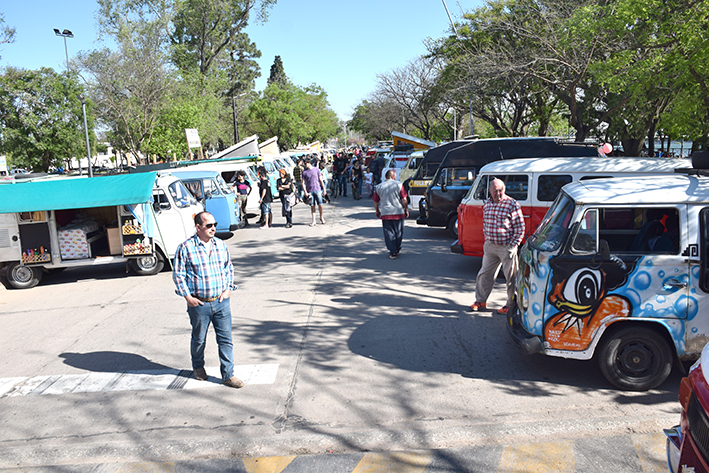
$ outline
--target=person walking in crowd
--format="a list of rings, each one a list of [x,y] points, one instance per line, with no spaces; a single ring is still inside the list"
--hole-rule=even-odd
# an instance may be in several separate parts
[[[259,194],[262,218],[263,222],[259,229],[264,229],[272,227],[272,214],[271,203],[273,202],[273,198],[270,184],[265,167],[261,166],[258,168],[259,184]]]
[[[407,204],[408,195],[402,185],[396,178],[396,174],[394,170],[390,170],[386,172],[385,181],[378,185],[375,189],[373,197],[376,217],[382,219],[383,230],[385,243],[391,259],[396,259],[401,249],[405,220],[409,215]]]
[[[249,226],[246,209],[248,197],[252,190],[251,184],[246,178],[246,173],[242,170],[238,170],[235,176],[234,187],[236,191],[238,202],[242,217],[244,218],[245,226]]]
[[[326,164],[324,159],[319,161],[318,167],[322,175],[324,185],[324,189],[329,189],[329,175]],[[330,199],[327,193],[323,193],[323,201],[326,203],[330,203]]]
[[[292,228],[292,207],[294,203],[293,196],[293,183],[291,178],[285,169],[279,169],[280,177],[277,181],[277,189],[278,189],[282,205],[282,214],[286,219],[286,228]]]
[[[358,160],[356,160],[353,165],[352,169],[351,174],[353,189],[353,196],[354,200],[360,200],[362,191],[363,179],[363,171],[361,166]]]
[[[312,223],[311,221],[310,227],[315,226],[316,222],[315,209],[317,205],[321,224],[326,224],[323,215],[323,193],[327,192],[319,169],[313,166],[309,160],[305,164],[305,169],[303,172],[303,179],[305,191],[310,194]]]
[[[518,268],[517,249],[523,238],[525,227],[521,207],[517,201],[505,194],[506,187],[503,181],[499,179],[493,179],[489,185],[490,198],[483,203],[483,232],[485,239],[483,250],[483,258],[481,268],[476,278],[475,301],[470,307],[472,311],[478,311],[487,307],[487,300],[491,292],[501,265],[506,281],[507,297],[506,304],[496,312],[500,314],[506,314],[514,301],[515,289],[515,282]]]
[[[371,171],[369,167],[365,167],[364,178],[364,188],[368,197],[368,198],[372,198],[373,193],[373,189],[372,180],[373,176]]]
[[[338,165],[339,175],[339,191],[341,196],[347,197],[348,175],[348,166],[347,158],[342,154],[339,159],[340,164]]]
[[[296,163],[296,165],[293,170],[293,178],[295,182],[296,192],[297,199],[301,201],[303,200],[303,185],[302,178],[303,166],[303,162],[302,158],[299,158]]]
[[[237,288],[233,284],[234,272],[228,249],[225,243],[215,236],[217,224],[210,213],[204,211],[194,215],[196,234],[179,245],[176,251],[174,262],[173,280],[176,286],[176,293],[185,298],[192,328],[191,339],[191,360],[195,378],[199,380],[208,380],[205,368],[204,352],[206,343],[206,336],[210,323],[214,326],[220,362],[220,371],[223,384],[236,388],[244,387],[244,382],[234,376],[232,325],[230,302],[231,291]]]

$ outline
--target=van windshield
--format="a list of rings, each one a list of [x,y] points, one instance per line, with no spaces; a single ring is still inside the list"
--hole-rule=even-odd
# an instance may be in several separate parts
[[[574,210],[574,203],[567,195],[562,193],[556,200],[533,235],[529,240],[531,246],[536,249],[547,252],[558,250],[561,244],[564,235],[571,221]]]

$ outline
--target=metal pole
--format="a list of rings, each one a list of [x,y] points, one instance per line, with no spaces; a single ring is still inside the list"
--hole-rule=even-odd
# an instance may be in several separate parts
[[[82,108],[84,125],[85,133],[86,146],[89,172],[89,177],[93,177],[90,149],[88,129],[87,123],[86,112],[86,105],[85,101],[81,95]],[[79,159],[79,166],[81,169],[80,161]]]
[[[234,142],[235,144],[239,142],[239,137],[237,119],[235,97],[236,96],[232,95],[233,117],[234,138]]]
[[[69,63],[68,52],[66,36],[63,36],[65,48],[66,62],[67,68],[67,72],[69,72]]]

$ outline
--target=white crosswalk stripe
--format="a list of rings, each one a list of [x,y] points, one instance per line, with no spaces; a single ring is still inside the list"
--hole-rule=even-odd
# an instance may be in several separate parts
[[[155,390],[207,388],[221,386],[221,379],[219,367],[209,367],[205,369],[210,378],[206,381],[199,381],[193,378],[192,370],[180,370],[174,369],[116,372],[97,372],[78,374],[4,378],[0,378],[0,397],[47,395],[55,395],[77,393]],[[235,365],[234,375],[248,385],[273,384],[280,364],[253,364],[249,365]]]

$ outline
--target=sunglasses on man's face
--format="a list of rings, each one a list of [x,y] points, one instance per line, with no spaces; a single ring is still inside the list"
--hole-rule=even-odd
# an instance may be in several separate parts
[[[211,223],[202,225],[204,228],[209,229],[217,226],[217,222],[213,222],[215,223]]]

